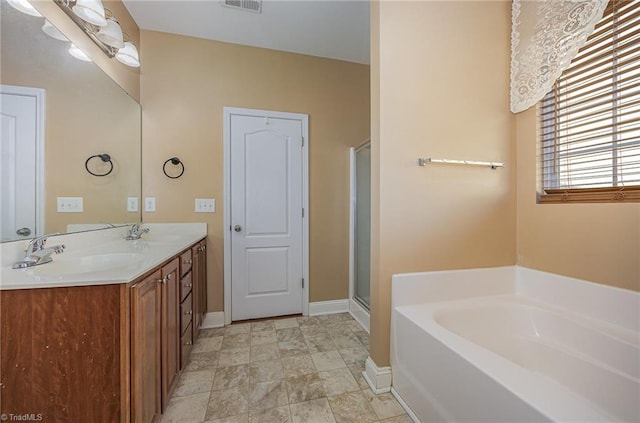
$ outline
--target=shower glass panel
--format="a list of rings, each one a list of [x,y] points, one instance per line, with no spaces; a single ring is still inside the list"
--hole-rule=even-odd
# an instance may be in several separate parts
[[[354,276],[355,280],[354,299],[369,311],[370,307],[370,227],[371,193],[371,148],[369,143],[355,150],[355,239]]]

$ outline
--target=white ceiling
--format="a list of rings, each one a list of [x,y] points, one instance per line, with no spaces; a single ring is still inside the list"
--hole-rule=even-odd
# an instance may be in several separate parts
[[[171,33],[252,46],[329,58],[365,64],[369,64],[369,0],[263,0],[261,13],[250,12],[222,6],[220,0],[122,0],[138,25],[142,29]]]

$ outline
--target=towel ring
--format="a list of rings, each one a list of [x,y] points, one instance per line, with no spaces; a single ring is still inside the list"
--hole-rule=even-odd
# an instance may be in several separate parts
[[[167,177],[172,179],[176,179],[180,177],[184,174],[185,168],[184,164],[182,163],[178,157],[173,157],[171,158],[166,160],[163,165],[163,172]],[[180,173],[176,176],[170,176],[167,172],[166,167],[169,162],[171,162],[171,164],[175,166],[180,165],[181,169]]]
[[[109,175],[113,170],[114,166],[112,161],[110,155],[106,153],[102,153],[104,154],[98,154],[90,156],[85,162],[85,168],[90,174],[94,176],[101,177]],[[88,165],[90,160],[94,158],[99,158],[103,161],[101,162],[109,163],[110,167],[108,171],[106,173],[100,174],[95,173],[90,170]]]

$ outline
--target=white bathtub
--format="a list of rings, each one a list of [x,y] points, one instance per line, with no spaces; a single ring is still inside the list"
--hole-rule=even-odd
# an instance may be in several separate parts
[[[394,276],[392,288],[392,334],[391,357],[394,391],[420,421],[499,422],[575,421],[586,422],[640,421],[640,295],[635,292],[608,287],[519,267],[502,268],[401,275]]]

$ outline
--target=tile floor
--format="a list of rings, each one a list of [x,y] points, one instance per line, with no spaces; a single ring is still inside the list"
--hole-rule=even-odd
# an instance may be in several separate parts
[[[292,423],[357,422],[412,423],[391,393],[374,395],[362,377],[369,344],[368,333],[347,313],[322,316],[288,318],[236,324],[223,328],[202,330],[161,423]]]

